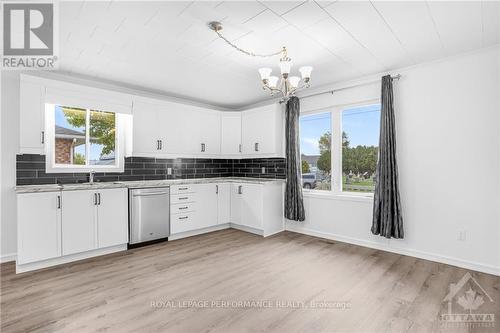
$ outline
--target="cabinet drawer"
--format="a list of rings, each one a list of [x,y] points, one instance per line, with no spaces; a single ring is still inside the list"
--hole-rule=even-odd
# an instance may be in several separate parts
[[[171,233],[174,234],[183,232],[197,229],[199,228],[197,225],[196,217],[194,213],[187,213],[185,214],[176,214],[171,216]]]
[[[176,186],[171,186],[171,194],[177,194],[190,193],[194,193],[195,191],[195,186],[193,185],[174,185]]]
[[[181,194],[171,195],[170,197],[171,203],[172,205],[177,204],[190,203],[196,201],[195,198],[195,194],[191,194]]]
[[[185,204],[181,203],[179,204],[175,204],[171,205],[171,214],[182,214],[190,212],[195,211],[195,204],[193,203],[187,203]]]

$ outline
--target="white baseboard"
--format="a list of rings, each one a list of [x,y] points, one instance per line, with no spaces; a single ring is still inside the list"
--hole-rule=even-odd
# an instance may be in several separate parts
[[[407,249],[395,248],[382,244],[378,243],[335,234],[322,232],[307,228],[298,228],[289,224],[286,225],[286,230],[311,236],[357,245],[376,249],[398,254],[405,255],[427,260],[446,264],[495,275],[500,276],[500,267],[496,267],[491,265],[483,264],[455,258],[422,251],[413,249]]]
[[[0,263],[2,263],[14,261],[16,260],[17,254],[15,253],[11,253],[9,254],[1,255],[0,258]]]
[[[210,232],[226,229],[230,228],[230,224],[228,222],[227,224],[223,224],[195,230],[189,231],[184,232],[168,236],[168,240],[170,241],[184,238],[198,235],[203,234]]]
[[[16,262],[16,273],[21,273],[31,271],[63,264],[94,257],[113,253],[127,250],[127,244],[123,244],[114,246],[90,251],[54,258],[36,262],[19,265]]]
[[[242,225],[234,224],[235,223],[230,223],[230,227],[235,229],[258,235],[260,236],[264,236],[264,234],[263,230],[250,227]]]

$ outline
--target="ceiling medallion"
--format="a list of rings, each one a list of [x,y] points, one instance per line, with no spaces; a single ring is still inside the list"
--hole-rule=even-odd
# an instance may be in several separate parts
[[[266,58],[281,55],[279,66],[280,66],[281,76],[271,76],[272,70],[271,68],[261,68],[258,70],[261,80],[263,89],[269,91],[272,96],[276,94],[280,95],[284,101],[291,97],[299,90],[310,87],[310,83],[311,73],[313,68],[310,66],[304,66],[299,68],[299,71],[302,77],[294,76],[290,76],[292,64],[291,58],[288,57],[287,48],[283,46],[280,51],[268,54],[258,54],[240,48],[227,39],[221,34],[222,26],[221,22],[210,22],[208,25],[210,29],[214,31],[219,37],[236,50],[249,56]]]

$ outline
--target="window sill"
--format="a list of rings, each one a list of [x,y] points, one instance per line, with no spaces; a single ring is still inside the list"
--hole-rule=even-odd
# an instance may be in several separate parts
[[[304,197],[309,198],[314,198],[330,200],[350,201],[372,203],[373,201],[373,194],[349,193],[336,193],[328,191],[307,190],[303,190]]]

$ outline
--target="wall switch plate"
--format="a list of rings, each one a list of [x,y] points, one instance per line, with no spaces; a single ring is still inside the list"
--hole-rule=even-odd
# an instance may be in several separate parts
[[[172,168],[167,168],[167,175],[172,175]]]
[[[262,167],[261,173],[264,174],[266,173],[266,168],[264,167]]]

